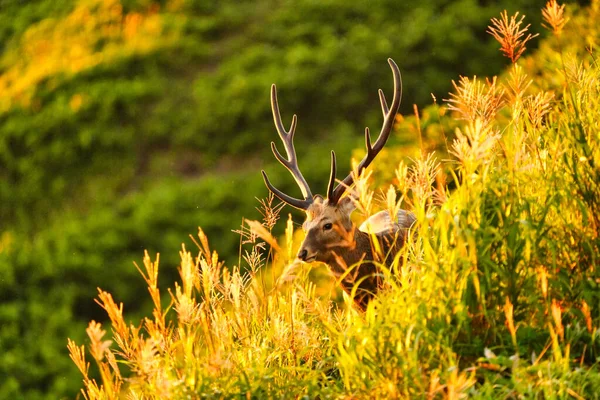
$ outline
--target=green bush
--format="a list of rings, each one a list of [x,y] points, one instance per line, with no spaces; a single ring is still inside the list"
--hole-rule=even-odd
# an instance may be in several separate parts
[[[98,286],[112,291],[129,305],[128,309],[135,315],[147,309],[147,301],[139,301],[140,294],[146,292],[131,261],[140,260],[140,252],[146,249],[164,254],[165,276],[171,282],[177,275],[178,258],[174,256],[183,238],[197,229],[198,221],[215,221],[205,227],[220,234],[213,244],[216,248],[232,249],[238,247],[239,239],[231,231],[240,227],[241,218],[230,210],[252,208],[256,200],[236,194],[237,180],[214,176],[193,182],[178,179],[149,188],[141,194],[132,194],[109,206],[105,205],[92,209],[89,215],[83,218],[76,212],[64,212],[61,219],[35,233],[33,237],[27,238],[14,231],[4,232],[0,254],[2,309],[0,320],[3,328],[0,341],[4,350],[0,356],[0,373],[9,378],[0,385],[2,397],[14,397],[19,393],[30,398],[40,397],[42,393],[74,393],[76,378],[65,356],[64,337],[81,330],[83,321],[93,318],[101,321],[105,318],[91,296]],[[257,191],[262,182],[255,178],[246,185],[246,189]],[[230,257],[231,263],[237,262],[237,257]],[[193,243],[188,239],[188,247],[193,248]]]
[[[8,9],[3,15],[37,24],[15,30],[2,61],[6,74],[16,74],[17,83],[7,83],[8,97],[0,116],[3,132],[0,142],[1,177],[2,219],[21,226],[32,224],[27,216],[33,208],[42,216],[84,188],[92,176],[112,177],[107,183],[111,194],[157,171],[147,170],[148,160],[188,149],[197,154],[184,165],[175,164],[170,170],[173,174],[197,173],[211,167],[226,154],[243,155],[250,151],[265,155],[273,135],[268,106],[268,86],[273,82],[279,83],[284,113],[298,112],[304,136],[317,137],[330,130],[342,134],[338,126],[348,123],[358,126],[352,134],[360,136],[360,125],[367,121],[373,124],[379,114],[374,91],[389,82],[389,72],[381,64],[388,56],[396,59],[404,72],[405,106],[408,111],[413,102],[427,102],[431,91],[439,95],[449,88],[449,78],[458,73],[483,73],[500,69],[501,61],[490,41],[477,42],[471,38],[483,30],[487,16],[494,15],[501,7],[478,7],[470,1],[441,5],[437,2],[421,3],[419,8],[394,2],[381,2],[376,6],[336,2],[265,3],[257,7],[254,2],[196,6],[193,2],[176,8],[165,5],[159,15],[149,2],[131,2],[123,7],[118,1],[98,0],[58,8],[54,18],[38,22],[41,16],[30,17],[26,10]],[[42,62],[51,62],[48,73],[39,74],[35,58],[30,60],[29,49],[43,46],[46,36],[54,35],[57,43],[69,39],[81,44],[81,68],[60,62],[73,56],[56,43]],[[97,28],[89,33],[80,34],[81,15],[88,15]],[[143,19],[136,29],[134,16]]]

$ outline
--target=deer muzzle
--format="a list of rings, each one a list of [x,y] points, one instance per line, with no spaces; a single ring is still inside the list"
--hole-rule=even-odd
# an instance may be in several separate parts
[[[305,249],[301,249],[298,253],[296,257],[302,261],[306,261],[306,260],[308,256],[308,251]]]
[[[297,258],[302,261],[307,262],[311,262],[316,260],[318,255],[318,246],[315,246],[313,235],[313,231],[310,231],[305,239],[301,245],[299,250],[297,254]]]

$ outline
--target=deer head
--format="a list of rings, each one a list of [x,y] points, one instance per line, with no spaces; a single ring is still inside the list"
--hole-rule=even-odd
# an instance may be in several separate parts
[[[336,159],[335,152],[331,151],[331,170],[326,199],[319,195],[313,195],[298,166],[293,140],[297,124],[297,115],[293,116],[289,131],[286,131],[281,119],[277,100],[276,85],[271,86],[271,104],[275,126],[284,145],[287,158],[278,151],[274,142],[271,142],[271,148],[277,160],[289,170],[302,191],[303,199],[294,198],[282,192],[271,184],[264,169],[262,173],[266,185],[271,192],[282,201],[306,212],[306,220],[303,225],[306,235],[297,256],[301,261],[320,261],[332,265],[336,256],[346,253],[353,253],[356,249],[356,227],[352,222],[350,216],[355,207],[350,196],[342,197],[353,184],[355,175],[351,173],[336,185]],[[393,73],[394,91],[392,103],[389,109],[382,90],[378,90],[383,116],[383,124],[377,140],[372,145],[369,128],[365,128],[365,139],[367,153],[358,165],[357,175],[367,168],[384,146],[390,134],[400,103],[402,92],[400,71],[392,59],[387,59]]]

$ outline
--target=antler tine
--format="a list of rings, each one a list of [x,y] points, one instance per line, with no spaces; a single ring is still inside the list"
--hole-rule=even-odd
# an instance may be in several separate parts
[[[380,89],[378,90],[380,102],[382,110],[383,115],[384,119],[389,111],[383,90]]]
[[[263,176],[266,186],[281,200],[297,208],[306,210],[314,200],[309,186],[299,169],[293,139],[297,124],[297,115],[293,116],[289,131],[286,131],[282,121],[278,105],[276,87],[274,83],[271,88],[271,102],[272,110],[275,126],[286,150],[287,158],[283,157],[281,153],[277,150],[275,143],[271,141],[271,148],[274,155],[278,161],[288,169],[294,178],[301,190],[305,200],[301,200],[290,197],[274,187],[270,182],[265,172],[263,171]]]
[[[327,192],[327,198],[331,198],[333,195],[335,183],[336,171],[336,156],[334,151],[331,151],[331,169]]]
[[[263,170],[261,171],[265,184],[272,193],[282,201],[298,209],[305,210],[313,203],[313,199],[307,200],[300,200],[287,195],[272,185],[268,178],[267,173]]]
[[[394,87],[394,93],[391,106],[388,108],[383,91],[379,89],[379,97],[384,118],[384,121],[379,135],[375,143],[371,144],[370,132],[368,128],[365,129],[365,138],[367,153],[357,167],[357,175],[359,175],[374,159],[384,146],[392,130],[394,121],[400,105],[402,94],[402,86],[401,75],[397,65],[390,57],[388,61],[393,73]],[[328,193],[329,204],[336,204],[344,193],[354,182],[354,178],[352,172],[330,193]]]

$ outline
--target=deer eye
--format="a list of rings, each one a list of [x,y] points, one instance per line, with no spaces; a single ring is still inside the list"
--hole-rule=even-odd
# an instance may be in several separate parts
[[[323,225],[323,230],[328,231],[326,230],[331,230],[333,226],[333,224],[331,223],[327,223]]]

